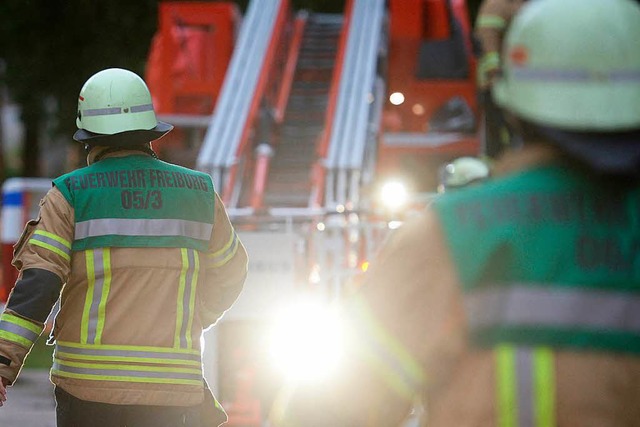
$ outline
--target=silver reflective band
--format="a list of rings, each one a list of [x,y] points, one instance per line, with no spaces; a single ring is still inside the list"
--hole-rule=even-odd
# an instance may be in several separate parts
[[[229,247],[223,252],[214,256],[209,259],[209,262],[218,267],[225,264],[237,251],[239,242],[237,234],[232,230],[232,238],[231,236],[232,241]]]
[[[35,342],[40,335],[26,328],[11,322],[6,321],[2,320],[4,321],[0,321],[0,331],[5,331],[17,335],[26,339],[31,342]]]
[[[124,107],[117,107],[105,108],[91,109],[81,110],[81,115],[85,117],[89,117],[107,115],[122,114],[132,112],[130,113],[135,113],[149,111],[153,111],[153,104],[144,104],[142,105],[131,106],[130,108]]]
[[[68,246],[63,243],[59,241],[41,234],[35,234],[30,237],[30,242],[33,240],[41,242],[49,245],[60,250],[61,251],[69,256],[71,254],[71,250]]]
[[[132,106],[130,109],[131,112],[134,113],[149,111],[153,111],[153,105],[151,104],[146,104],[144,105]]]
[[[171,219],[128,219],[110,218],[108,219],[96,219],[76,223],[75,228],[75,239],[77,240],[86,238],[110,235],[131,236],[180,236],[202,240],[209,240],[211,235],[213,225],[208,223],[197,222],[185,220]]]
[[[104,379],[110,381],[126,381],[133,378],[138,379],[154,379],[165,380],[169,382],[173,380],[186,380],[202,382],[202,372],[196,369],[184,369],[180,371],[173,371],[169,367],[165,372],[158,369],[154,370],[141,369],[136,371],[134,365],[126,369],[119,369],[115,364],[113,368],[84,367],[72,362],[67,362],[55,360],[53,364],[53,368],[54,373],[64,376],[64,373],[94,376],[94,379]],[[106,365],[98,365],[103,367]]]
[[[518,284],[509,286],[495,286],[489,289],[472,292],[465,297],[468,318],[471,326],[477,328],[495,326],[549,326],[589,328],[603,330],[612,330],[640,332],[640,296],[628,293],[553,287],[539,284]]]
[[[164,363],[168,360],[183,362],[186,364],[200,363],[200,354],[193,353],[181,353],[170,351],[166,352],[149,350],[133,350],[115,349],[95,347],[89,348],[79,348],[56,344],[56,354],[68,358],[100,358],[109,359],[113,361],[122,361],[128,359],[150,359],[146,362],[160,364]]]
[[[512,72],[513,80],[524,80],[535,81],[539,80],[551,82],[582,82],[591,81],[596,82],[600,81],[605,82],[640,82],[640,70],[620,70],[608,71],[600,73],[589,70],[553,69],[519,68],[515,68]]]

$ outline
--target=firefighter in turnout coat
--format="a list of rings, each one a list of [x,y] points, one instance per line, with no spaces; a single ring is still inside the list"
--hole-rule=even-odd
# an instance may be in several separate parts
[[[98,72],[85,82],[79,95],[76,139],[88,148],[88,166],[54,179],[53,186],[41,202],[39,217],[29,222],[15,247],[13,263],[20,273],[0,319],[0,396],[6,400],[5,386],[15,382],[26,357],[44,327],[46,319],[60,296],[60,306],[51,335],[55,343],[51,379],[55,386],[58,427],[75,427],[89,423],[95,427],[152,427],[199,426],[203,403],[217,405],[203,379],[200,338],[203,330],[212,325],[232,306],[242,289],[247,270],[247,256],[208,175],[158,160],[149,143],[170,131],[173,127],[156,119],[149,91],[143,80],[131,71],[114,68]],[[215,425],[225,420],[225,413],[218,407],[219,417]],[[212,425],[212,420],[202,420],[203,425]]]
[[[521,149],[509,148],[495,163],[490,181],[440,195],[419,217],[409,220],[392,235],[366,273],[361,288],[342,304],[343,318],[350,329],[342,375],[324,383],[292,387],[279,403],[280,426],[337,426],[346,427],[399,426],[417,399],[425,409],[427,427],[532,427],[636,427],[640,423],[640,185],[640,6],[632,0],[536,0],[528,2],[515,17],[506,36],[504,74],[495,84],[494,97],[525,142]]]

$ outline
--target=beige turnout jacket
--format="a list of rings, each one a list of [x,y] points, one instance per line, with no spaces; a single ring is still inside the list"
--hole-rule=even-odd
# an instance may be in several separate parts
[[[247,271],[247,254],[228,218],[222,202],[216,195],[215,220],[208,251],[204,253],[180,248],[104,248],[82,251],[70,251],[74,236],[74,211],[59,190],[53,187],[41,202],[40,217],[29,223],[15,249],[14,265],[20,270],[20,277],[9,298],[2,322],[10,332],[0,332],[0,356],[11,363],[0,363],[0,376],[15,382],[32,343],[43,328],[42,313],[51,309],[62,285],[60,309],[52,332],[56,342],[54,361],[51,376],[53,383],[79,399],[116,404],[132,404],[188,406],[199,404],[203,398],[203,390],[200,337],[203,330],[216,322],[233,303],[241,291]],[[30,330],[34,339],[17,339],[17,335],[28,336]]]
[[[284,393],[278,407],[284,415],[279,420],[279,426],[399,427],[414,403],[424,408],[423,425],[427,427],[489,427],[506,426],[498,422],[498,396],[496,384],[496,352],[472,347],[469,343],[462,291],[439,218],[432,210],[428,210],[408,221],[394,233],[371,264],[360,289],[347,303],[345,318],[359,323],[348,342],[353,348],[340,375],[320,385],[300,386]],[[533,411],[534,426],[591,427],[631,427],[640,425],[640,358],[602,353],[557,351],[554,358],[555,384],[544,391],[555,399],[555,424],[543,423]],[[499,174],[509,174],[547,161],[554,157],[553,150],[528,146],[523,152],[513,154],[497,167]],[[524,412],[528,403],[512,401],[510,406]],[[366,347],[366,351],[358,353],[358,346]],[[508,426],[525,427],[516,423]]]

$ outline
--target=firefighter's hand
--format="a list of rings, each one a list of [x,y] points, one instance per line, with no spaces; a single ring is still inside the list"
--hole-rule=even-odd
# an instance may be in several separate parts
[[[3,406],[3,405],[6,400],[6,387],[9,382],[6,378],[1,378],[0,385],[0,407]]]

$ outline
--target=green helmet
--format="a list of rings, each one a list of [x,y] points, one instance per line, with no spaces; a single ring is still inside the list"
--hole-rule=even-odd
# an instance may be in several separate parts
[[[640,128],[640,6],[633,0],[538,0],[527,3],[514,18],[507,33],[504,46],[503,75],[495,84],[493,93],[498,104],[530,122],[558,129],[582,132],[618,132]]]
[[[490,170],[488,165],[480,159],[472,157],[461,157],[443,166],[440,171],[438,191],[442,193],[454,188],[461,188],[488,179],[490,175]]]
[[[155,114],[149,89],[141,77],[130,71],[117,68],[110,68],[99,72],[88,79],[81,89],[78,101],[78,112],[76,122],[78,130],[74,135],[74,139],[83,142],[108,145],[132,145],[151,141],[159,138],[171,130],[172,126],[166,123],[158,121]]]

